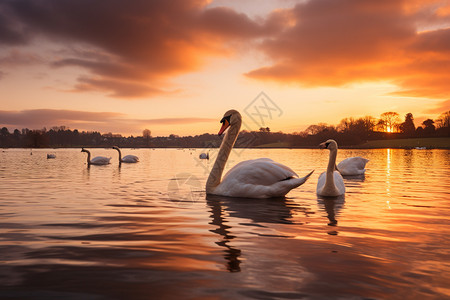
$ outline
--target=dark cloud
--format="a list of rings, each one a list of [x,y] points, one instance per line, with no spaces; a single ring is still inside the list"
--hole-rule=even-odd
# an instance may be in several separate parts
[[[197,0],[154,0],[150,1],[134,0],[125,2],[118,0],[6,0],[0,12],[7,10],[12,14],[14,21],[33,34],[27,42],[32,42],[31,37],[43,38],[68,48],[85,48],[81,51],[65,51],[67,55],[51,63],[54,67],[77,66],[90,70],[92,78],[87,80],[85,77],[74,87],[83,91],[87,90],[85,81],[89,81],[89,90],[97,89],[118,97],[132,97],[149,96],[165,91],[164,86],[171,77],[183,73],[197,70],[204,64],[207,57],[228,54],[234,51],[230,44],[249,39],[262,34],[264,29],[245,15],[226,8],[217,8],[205,9],[209,1]],[[86,51],[97,55],[85,56]],[[107,84],[111,82],[120,83],[115,85]],[[137,88],[135,92],[130,91]]]

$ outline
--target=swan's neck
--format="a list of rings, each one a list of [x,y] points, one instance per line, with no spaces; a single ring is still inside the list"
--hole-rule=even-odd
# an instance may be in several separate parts
[[[329,159],[326,175],[326,179],[325,186],[335,188],[334,177],[334,171],[336,167],[337,149],[333,149],[335,150],[330,150]]]
[[[115,149],[118,151],[119,155],[119,162],[123,161],[122,160],[121,152],[120,149]]]
[[[229,156],[239,133],[241,125],[240,119],[239,122],[231,126],[225,136],[221,144],[219,152],[213,167],[208,178],[206,185],[206,193],[211,193],[214,189],[216,187],[220,184],[222,175],[224,169]]]
[[[90,159],[91,157],[91,153],[89,151],[85,151],[87,152],[87,164],[89,165],[91,163]]]

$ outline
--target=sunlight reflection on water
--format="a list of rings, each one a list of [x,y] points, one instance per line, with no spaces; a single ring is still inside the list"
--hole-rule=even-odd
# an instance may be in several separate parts
[[[351,156],[362,156],[369,159],[365,176],[344,178],[347,189],[345,197],[333,199],[318,198],[315,193],[317,179],[327,166],[328,152],[314,149],[245,149],[232,153],[226,170],[241,160],[263,157],[269,157],[289,166],[302,177],[314,168],[315,172],[305,184],[289,193],[286,198],[260,200],[205,196],[204,185],[213,161],[197,159],[200,149],[123,149],[122,153],[140,156],[140,163],[118,165],[116,151],[109,149],[92,149],[93,155],[113,156],[111,165],[86,167],[86,156],[77,149],[51,149],[56,159],[45,159],[49,149],[33,149],[33,155],[26,149],[7,149],[0,152],[0,252],[0,298],[59,298],[72,299],[107,298],[145,299],[149,297],[178,298],[297,298],[362,297],[398,299],[407,297],[436,299],[449,297],[449,219],[450,215],[449,192],[450,150],[407,150],[389,149],[367,150],[338,150],[338,161]],[[214,157],[215,149],[211,149],[210,157]]]

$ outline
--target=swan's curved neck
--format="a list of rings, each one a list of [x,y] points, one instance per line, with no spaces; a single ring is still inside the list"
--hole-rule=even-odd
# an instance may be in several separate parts
[[[239,121],[229,127],[228,131],[225,136],[221,144],[220,149],[213,167],[208,178],[206,185],[206,193],[211,193],[214,189],[216,187],[220,184],[222,175],[224,169],[229,156],[239,133],[241,125],[241,121],[239,118]]]
[[[336,167],[337,149],[332,149],[334,150],[330,150],[328,166],[327,165],[326,180],[325,186],[329,186],[335,188],[334,177],[334,171]]]
[[[119,162],[123,161],[122,160],[121,152],[120,149],[116,148],[114,148],[118,151],[119,155]]]
[[[84,151],[87,152],[87,164],[89,165],[91,163],[90,158],[91,158],[91,154],[88,150]]]

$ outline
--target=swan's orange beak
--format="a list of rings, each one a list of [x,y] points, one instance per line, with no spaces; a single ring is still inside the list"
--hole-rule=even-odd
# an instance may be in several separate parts
[[[229,121],[226,119],[224,119],[222,123],[222,126],[218,133],[219,136],[222,135],[222,134],[230,125]]]

